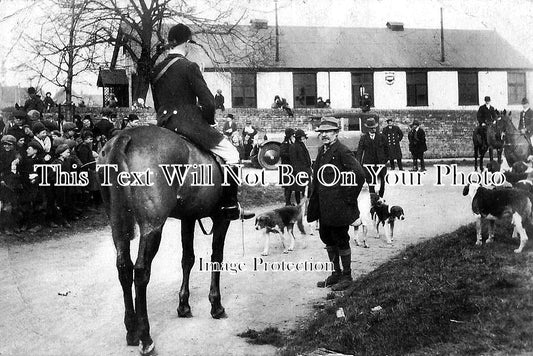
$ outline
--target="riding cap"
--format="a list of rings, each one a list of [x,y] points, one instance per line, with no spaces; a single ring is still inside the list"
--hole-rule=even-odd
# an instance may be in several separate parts
[[[41,122],[37,122],[33,125],[32,130],[33,134],[36,135],[43,131],[45,131],[47,130],[45,126]]]
[[[484,101],[486,102],[490,102],[491,100],[490,96],[485,96]]]
[[[174,43],[177,45],[181,44],[188,41],[192,43],[196,44],[196,42],[192,40],[192,33],[188,26],[180,23],[171,28],[168,34],[168,42],[170,43]]]
[[[529,103],[528,99],[524,97],[521,101],[521,103],[522,105],[529,104]]]
[[[294,135],[295,134],[295,130],[291,128],[286,128],[285,131],[285,137],[290,137]]]
[[[66,144],[60,144],[56,149],[55,151],[56,155],[60,155],[64,152],[69,149],[69,146]]]

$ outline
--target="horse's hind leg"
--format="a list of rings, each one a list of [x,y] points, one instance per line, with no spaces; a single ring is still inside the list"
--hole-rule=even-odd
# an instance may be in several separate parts
[[[117,253],[116,265],[118,273],[118,277],[122,287],[124,300],[125,312],[124,322],[127,332],[126,340],[128,345],[138,345],[138,339],[136,331],[136,316],[133,301],[132,291],[133,277],[133,265],[130,253],[130,241],[134,236],[134,230],[135,222],[131,213],[114,209],[110,216],[112,229],[112,234],[114,243]]]
[[[161,238],[162,226],[152,229],[140,225],[141,234],[137,259],[134,268],[135,273],[134,277],[136,298],[135,299],[135,307],[137,319],[137,329],[139,340],[140,353],[143,355],[149,355],[153,353],[154,348],[154,344],[150,334],[150,327],[147,313],[146,296],[146,290],[150,279],[151,267],[152,262],[158,250]]]
[[[223,259],[223,253],[226,235],[230,221],[219,218],[217,219],[213,219],[213,234],[212,251],[211,262],[216,262],[221,263]],[[220,271],[213,271],[211,277],[211,283],[209,295],[209,299],[212,305],[211,314],[213,318],[217,319],[226,317],[225,310],[221,304],[220,285]]]
[[[182,250],[182,267],[183,279],[179,294],[179,304],[177,310],[179,317],[192,317],[191,309],[189,303],[189,279],[191,270],[195,262],[194,247],[193,243],[194,239],[194,234],[195,220],[190,221],[183,219],[181,222]]]
[[[478,154],[478,150],[475,146],[474,151],[474,167],[475,171],[477,171],[477,167],[479,166],[477,166]]]

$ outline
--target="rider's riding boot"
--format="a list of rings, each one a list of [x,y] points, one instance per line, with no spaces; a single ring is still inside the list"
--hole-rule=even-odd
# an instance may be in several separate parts
[[[253,218],[256,214],[248,212],[241,208],[237,198],[238,190],[238,185],[236,181],[228,174],[228,180],[229,186],[223,186],[223,194],[221,206],[221,211],[224,217],[229,220],[234,220],[241,219],[241,220]],[[227,166],[237,177],[238,175],[238,167],[232,166]]]

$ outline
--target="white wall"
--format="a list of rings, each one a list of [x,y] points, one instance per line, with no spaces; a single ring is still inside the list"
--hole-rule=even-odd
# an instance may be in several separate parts
[[[406,73],[399,71],[388,71],[386,72],[374,72],[374,103],[376,109],[392,109],[405,108],[407,105]],[[392,85],[387,84],[385,80],[386,73],[393,73],[395,78]]]
[[[215,95],[217,90],[217,89],[221,89],[224,97],[224,106],[227,108],[231,108],[232,102],[231,79],[230,73],[226,72],[204,72],[203,75],[206,82],[211,92]]]
[[[526,76],[527,94],[528,100],[530,101],[530,105],[533,104],[533,72],[526,72]]]
[[[491,96],[491,103],[494,107],[500,109],[508,107],[508,95],[507,72],[503,71],[495,72],[480,71],[478,75],[479,103],[484,103],[484,96]]]
[[[437,71],[433,72],[429,71],[427,76],[428,90],[428,103],[429,107],[437,109],[452,109],[458,107],[458,73],[455,71]]]
[[[318,72],[316,77],[317,81],[317,98],[322,97],[324,101],[327,100],[330,96],[330,83],[329,79],[328,72]]]
[[[351,72],[330,72],[331,99],[331,107],[337,109],[347,109],[351,108],[351,95],[352,97],[351,88]],[[327,97],[323,97],[325,101]]]
[[[293,100],[293,83],[292,72],[257,72],[257,108],[270,108],[273,102],[274,96],[277,95],[286,99],[290,107],[294,107]]]

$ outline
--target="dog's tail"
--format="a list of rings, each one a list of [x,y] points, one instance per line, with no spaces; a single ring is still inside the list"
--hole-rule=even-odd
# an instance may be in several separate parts
[[[305,235],[306,234],[305,229],[303,223],[303,217],[306,210],[307,202],[307,197],[304,195],[301,199],[300,203],[298,205],[297,225],[301,233]]]

